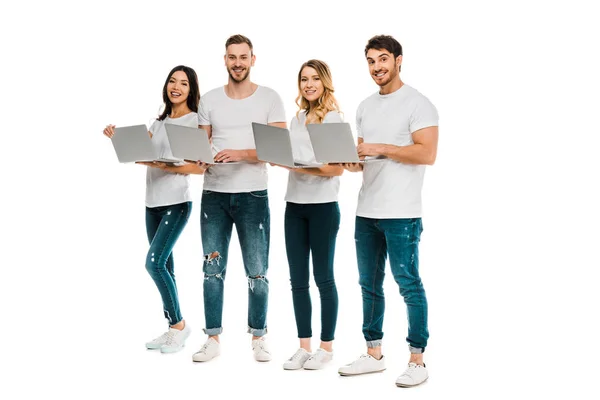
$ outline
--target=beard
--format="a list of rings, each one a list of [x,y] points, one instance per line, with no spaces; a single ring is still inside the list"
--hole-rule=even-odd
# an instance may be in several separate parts
[[[228,72],[231,79],[237,83],[240,83],[247,79],[249,77],[250,69],[251,68],[247,68],[245,71],[245,74],[242,75],[241,78],[236,78],[233,72],[231,71],[234,69],[228,69]]]

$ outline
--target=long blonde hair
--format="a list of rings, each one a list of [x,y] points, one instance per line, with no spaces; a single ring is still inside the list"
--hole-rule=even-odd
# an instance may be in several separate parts
[[[320,124],[323,120],[328,112],[332,111],[336,111],[340,112],[339,106],[334,95],[334,89],[330,70],[328,66],[325,62],[316,59],[312,59],[302,64],[298,74],[298,88],[299,92],[296,102],[299,108],[296,114],[297,118],[303,109],[308,117],[309,112],[313,112]],[[301,85],[302,70],[306,67],[310,67],[316,70],[319,77],[323,85],[324,89],[323,93],[316,103],[316,104],[311,110],[311,104],[302,96]]]

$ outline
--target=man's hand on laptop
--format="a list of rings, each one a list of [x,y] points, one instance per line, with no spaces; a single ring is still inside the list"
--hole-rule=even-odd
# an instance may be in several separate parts
[[[366,156],[372,156],[374,157],[382,155],[383,150],[381,144],[375,143],[362,143],[357,146],[358,157],[362,160],[364,160]]]
[[[244,150],[235,150],[227,149],[221,151],[214,156],[215,163],[221,163],[236,162],[243,161],[247,156],[247,152]]]

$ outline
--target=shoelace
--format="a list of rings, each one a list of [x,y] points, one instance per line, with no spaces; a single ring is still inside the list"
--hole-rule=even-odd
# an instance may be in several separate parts
[[[302,358],[304,352],[303,352],[299,350],[288,360],[291,361],[296,361]],[[313,356],[309,357],[312,358],[312,357]]]
[[[417,365],[412,363],[410,363],[407,370],[402,374],[402,376],[406,376],[411,377],[413,372],[417,369]]]
[[[166,341],[170,332],[168,331],[167,331],[160,336],[154,339],[152,342],[159,343]]]
[[[165,343],[167,346],[172,344],[174,340],[175,336],[175,333],[172,331],[170,331],[166,333],[167,337]]]

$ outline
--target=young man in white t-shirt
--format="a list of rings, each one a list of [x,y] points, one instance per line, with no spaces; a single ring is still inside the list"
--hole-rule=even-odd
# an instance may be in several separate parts
[[[422,358],[429,335],[427,325],[427,300],[419,274],[418,244],[422,230],[421,192],[426,165],[432,165],[436,158],[438,138],[438,111],[427,98],[401,81],[399,74],[402,60],[402,47],[393,37],[381,35],[370,39],[365,49],[365,53],[371,76],[381,90],[367,98],[359,105],[356,116],[356,126],[358,134],[358,154],[363,159],[369,156],[384,156],[384,159],[344,165],[351,172],[363,171],[363,183],[359,194],[355,230],[355,238],[359,276],[363,300],[363,332],[367,345],[367,353],[354,362],[338,369],[341,375],[356,375],[385,370],[385,363],[381,348],[383,335],[382,331],[385,301],[383,291],[385,263],[388,254],[392,273],[407,307],[409,349],[411,353],[408,368],[395,382],[399,387],[417,386],[429,377]]]
[[[225,62],[229,75],[228,84],[202,95],[198,114],[199,126],[207,132],[216,153],[214,158],[216,163],[205,172],[201,209],[201,231],[204,256],[204,305],[206,326],[204,330],[209,337],[203,347],[192,356],[195,362],[209,361],[220,354],[219,335],[222,331],[223,292],[228,258],[228,251],[233,225],[235,225],[240,244],[246,275],[248,279],[248,332],[252,334],[252,347],[256,361],[270,361],[271,356],[264,339],[267,330],[266,319],[269,287],[267,277],[270,231],[270,219],[267,189],[267,176],[266,165],[257,159],[251,124],[255,122],[286,128],[286,116],[280,96],[273,90],[250,81],[250,71],[255,61],[251,40],[241,35],[234,35],[227,40]]]

